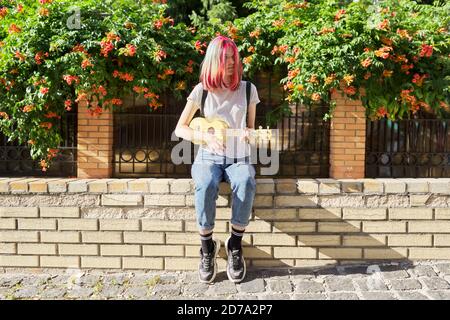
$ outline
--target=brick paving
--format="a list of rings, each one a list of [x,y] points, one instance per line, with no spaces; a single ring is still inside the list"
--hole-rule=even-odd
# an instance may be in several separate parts
[[[0,269],[0,300],[17,299],[63,300],[70,299],[84,300],[91,299],[121,299],[158,300],[162,299],[211,300],[221,299],[228,300],[398,300],[450,300],[450,261],[425,261],[413,263],[409,262],[355,265],[344,265],[311,269],[254,269],[248,271],[246,279],[240,284],[235,284],[229,281],[224,271],[219,272],[214,283],[209,285],[198,282],[196,271],[183,272],[144,272],[81,270],[66,270],[46,269],[29,271],[9,269]]]

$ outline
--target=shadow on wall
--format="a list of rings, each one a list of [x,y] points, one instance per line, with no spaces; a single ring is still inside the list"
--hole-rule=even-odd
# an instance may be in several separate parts
[[[253,208],[253,219],[248,226],[243,240],[244,252],[248,266],[256,268],[272,267],[319,268],[327,265],[334,266],[341,264],[379,264],[397,262],[408,262],[407,247],[395,247],[401,241],[396,237],[405,235],[385,234],[389,224],[393,228],[391,232],[407,232],[401,229],[405,222],[387,221],[387,208],[372,208],[369,215],[366,208],[325,208],[317,207],[317,201],[302,202],[302,208],[295,208],[298,204],[280,203],[285,200],[280,196],[278,206],[282,205],[286,208]],[[226,260],[226,251],[222,248],[219,255]],[[231,217],[231,208],[217,208],[229,212]],[[365,221],[361,220],[361,215],[365,215],[369,220]],[[310,196],[312,200],[318,196]]]

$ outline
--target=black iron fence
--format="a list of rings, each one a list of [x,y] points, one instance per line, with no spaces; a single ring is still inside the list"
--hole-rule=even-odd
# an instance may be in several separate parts
[[[280,143],[281,147],[280,156],[280,170],[278,174],[279,177],[324,178],[329,177],[330,123],[331,122],[322,120],[328,110],[328,106],[318,106],[306,108],[298,104],[292,105],[292,115],[285,117],[278,123],[277,127],[280,133]]]
[[[31,159],[29,147],[25,144],[20,144],[16,141],[9,141],[6,136],[0,133],[0,176],[10,177],[17,176],[42,177],[75,177],[77,174],[77,112],[75,107],[73,110],[64,114],[55,125],[59,128],[62,139],[62,143],[58,148],[60,151],[57,157],[55,157],[53,162],[46,172],[42,171],[38,161]]]
[[[164,106],[158,110],[150,112],[144,101],[140,101],[134,98],[127,102],[128,107],[114,113],[114,177],[190,177],[191,164],[173,164],[171,157],[172,148],[180,142],[170,140],[186,101],[186,95],[181,101],[177,101],[167,93],[163,97]],[[281,147],[279,160],[280,165],[277,177],[329,177],[329,122],[321,120],[328,107],[324,106],[308,108],[298,105],[291,106],[292,115],[285,117],[270,129],[278,129]],[[280,105],[284,99],[283,92],[279,84],[280,74],[269,72],[260,72],[250,80],[256,85],[261,102],[257,107],[255,126],[266,128],[266,114]],[[257,176],[261,177],[260,172],[263,165],[256,164]],[[195,148],[191,148],[191,163],[194,158]],[[264,166],[269,168],[270,164]]]
[[[179,115],[169,113],[165,106],[159,111],[150,112],[147,106],[133,99],[132,106],[114,114],[114,140],[113,149],[114,157],[113,161],[114,165],[114,177],[186,177],[188,173],[186,165],[175,166],[171,160],[171,150],[175,143],[171,141],[171,134],[175,127],[178,120]],[[167,95],[164,100],[168,101]]]
[[[398,178],[402,177],[423,178],[429,177],[433,178],[444,177],[450,177],[450,120],[446,119],[412,119],[393,121],[386,119],[375,121],[367,121],[366,142],[366,168],[365,176],[370,178],[381,177]]]

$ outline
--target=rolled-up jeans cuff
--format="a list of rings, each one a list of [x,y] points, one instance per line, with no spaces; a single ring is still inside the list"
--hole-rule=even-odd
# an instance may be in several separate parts
[[[202,232],[204,233],[206,231],[213,231],[215,226],[214,225],[210,226],[203,226],[199,224],[197,224],[199,231],[199,232],[203,233]]]
[[[250,223],[245,224],[239,223],[234,222],[236,221],[231,220],[231,224],[240,228],[245,229],[249,224]]]

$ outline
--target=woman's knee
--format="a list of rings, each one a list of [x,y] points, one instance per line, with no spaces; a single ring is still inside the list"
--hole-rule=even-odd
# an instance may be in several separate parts
[[[214,191],[218,189],[219,188],[219,184],[220,182],[218,178],[212,175],[209,175],[205,174],[205,175],[194,178],[195,189],[198,190]]]
[[[192,178],[193,178],[196,190],[203,190],[214,191],[218,189],[221,178],[214,172],[213,168],[201,165],[196,166],[194,164],[191,171]]]
[[[254,177],[250,175],[244,175],[239,177],[238,177],[233,181],[232,182],[235,186],[239,188],[243,188],[253,190],[257,189],[256,188],[256,181]]]
[[[203,179],[199,181],[196,181],[195,184],[195,189],[198,191],[203,190],[207,192],[214,192],[218,190],[219,186],[219,182],[214,179]]]

